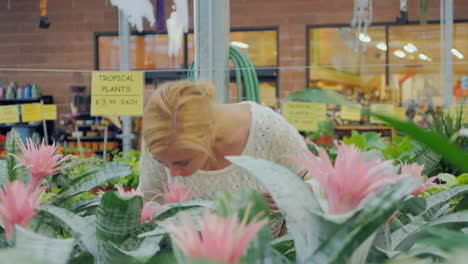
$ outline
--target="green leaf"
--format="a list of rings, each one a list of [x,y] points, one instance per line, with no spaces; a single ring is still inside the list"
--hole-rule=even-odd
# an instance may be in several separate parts
[[[390,117],[378,114],[372,114],[384,121],[395,128],[399,131],[405,133],[410,137],[422,143],[433,151],[439,154],[444,158],[452,163],[457,166],[468,172],[468,163],[466,162],[468,159],[468,153],[466,153],[460,148],[456,145],[450,142],[447,138],[435,133],[431,132],[420,127],[414,124],[400,121]]]
[[[272,241],[271,240],[271,245],[273,249],[274,249],[278,252],[287,257],[291,260],[295,260],[296,258],[296,254],[294,246],[294,242],[293,238],[290,233],[287,233],[287,234]]]
[[[210,209],[214,209],[216,204],[212,201],[206,200],[190,200],[188,201],[184,201],[176,203],[163,205],[165,206],[164,207],[157,211],[153,218],[156,220],[160,221],[166,219],[175,215],[179,212],[199,207],[205,207]]]
[[[458,178],[453,175],[448,173],[441,173],[437,175],[439,179],[445,182],[444,186],[449,188],[454,186],[458,184],[459,183],[457,179]]]
[[[86,217],[81,217],[63,208],[52,206],[48,206],[42,211],[49,214],[57,219],[59,224],[73,235],[78,241],[80,246],[83,250],[87,251],[95,257],[99,256],[98,255],[97,249],[96,226],[95,216]]]
[[[424,219],[429,220],[439,209],[453,200],[465,196],[468,192],[468,186],[458,186],[460,187],[455,187],[445,191],[439,192],[431,196],[426,199],[427,207],[426,211],[420,216]]]
[[[46,262],[50,264],[63,264],[67,263],[71,252],[73,248],[74,239],[58,239],[46,237],[38,235],[18,226],[15,226],[15,248],[23,251],[24,253],[42,261]]]
[[[116,193],[112,191],[107,191],[101,199],[101,203],[97,210],[96,216],[97,224],[96,233],[98,240],[98,256],[97,263],[102,264],[114,263],[120,258],[125,259],[125,255],[119,253],[115,246],[120,246],[120,244],[130,237],[131,234],[138,228],[143,204],[143,200],[140,196],[126,197],[121,197]]]
[[[424,238],[418,241],[418,242],[426,245],[435,246],[444,250],[449,251],[459,248],[464,248],[468,247],[468,235],[459,232],[438,227],[424,226],[423,230],[433,236],[428,238]]]
[[[154,236],[152,237],[148,237],[144,239],[143,240],[138,248],[134,250],[126,250],[122,249],[115,245],[114,245],[116,249],[126,256],[131,258],[133,261],[141,263],[145,263],[159,252],[160,249],[159,244],[163,238],[163,236]]]
[[[366,151],[366,141],[363,135],[362,135],[358,133],[354,133],[356,131],[353,131],[353,134],[351,137],[347,137],[343,138],[343,143],[346,145],[354,145],[360,149],[362,151]]]
[[[188,214],[195,222],[197,228],[199,228],[197,224],[200,220],[203,215],[203,211],[202,207],[188,207],[183,210],[179,210],[174,214],[169,217],[168,217],[163,220],[158,220],[162,223],[166,222],[167,221],[177,221],[179,218],[180,214]],[[165,235],[170,233],[169,231],[160,225],[159,225],[155,227],[154,227],[152,231],[149,231],[141,233],[137,236],[140,238]]]
[[[464,211],[464,210],[468,210],[468,196],[464,196],[457,204],[455,208],[454,209],[455,212]]]
[[[405,200],[403,207],[400,209],[400,213],[405,214],[410,214],[414,216],[420,215],[422,213],[426,210],[426,200],[421,198],[411,196],[409,199]]]
[[[8,178],[8,171],[7,164],[6,160],[0,160],[0,186],[3,186]]]
[[[293,262],[285,256],[283,255],[279,252],[272,248],[268,248],[266,251],[264,260],[260,260],[255,263],[265,263],[284,264],[292,264]],[[248,264],[253,263],[255,262],[248,262]]]
[[[407,162],[408,161],[414,157],[414,150],[413,145],[409,137],[394,136],[392,139],[392,143],[390,144],[382,151],[386,159],[390,159],[399,160],[403,162]]]
[[[365,132],[367,133],[363,133],[363,135],[365,139],[366,145],[366,150],[375,149],[383,150],[387,148],[387,147],[382,141],[381,135],[380,133],[372,132]]]
[[[64,197],[69,197],[92,189],[110,181],[113,180],[126,177],[132,173],[131,166],[124,163],[120,163],[110,162],[98,165],[92,168],[86,172],[80,177],[71,182],[69,186],[65,187],[60,193],[64,193]]]
[[[216,210],[217,214],[224,217],[228,217],[234,215],[236,212],[240,220],[242,219],[246,210],[247,206],[250,206],[250,214],[247,223],[248,223],[258,214],[262,214],[264,217],[269,215],[270,213],[269,207],[263,195],[253,190],[247,190],[249,191],[244,191],[233,194],[232,192],[223,192],[218,196]]]
[[[461,185],[468,185],[468,173],[464,173],[460,175],[457,178],[458,184]]]
[[[288,230],[293,235],[299,262],[303,262],[311,256],[314,250],[318,248],[321,242],[327,239],[332,231],[336,228],[336,224],[330,223],[324,220],[320,215],[320,207],[313,194],[296,174],[284,167],[267,160],[257,159],[250,157],[226,157],[229,161],[247,170],[250,174],[254,176],[265,186],[280,209],[284,216],[287,224]]]
[[[100,202],[101,198],[102,197],[96,196],[93,197],[89,199],[81,200],[68,204],[66,204],[66,207],[73,211],[78,211],[87,209],[89,207],[94,206],[98,206]]]
[[[7,248],[9,249],[4,249],[0,250],[0,260],[6,260],[9,262],[2,262],[2,263],[23,264],[48,264],[48,262],[46,261],[39,260],[33,257],[26,254],[23,250],[16,248]]]
[[[177,263],[173,253],[171,252],[158,252],[157,254],[150,259],[147,263],[164,264],[172,264]]]
[[[394,250],[398,250],[402,251],[407,250],[413,246],[419,239],[426,236],[424,229],[421,223],[411,223],[398,230],[392,234],[392,247]],[[434,221],[427,223],[426,226],[447,226],[449,227],[454,225],[460,228],[468,226],[468,212],[458,212],[442,216]]]
[[[289,247],[294,244],[294,241],[292,236],[291,233],[287,233],[287,234],[280,237],[271,241],[271,245],[280,252],[283,252],[278,248],[286,247],[290,248]]]
[[[401,253],[397,255],[391,260],[395,260],[395,263],[401,263],[402,260],[409,257],[418,257],[418,259],[431,257],[433,260],[434,258],[438,259],[443,258],[441,259],[446,259],[450,256],[448,254],[440,249],[430,246],[417,244],[410,251]],[[433,263],[432,261],[430,262],[423,262],[426,263]]]
[[[15,169],[13,168],[18,164],[17,159],[10,155],[7,155],[5,159],[7,164],[8,173],[8,177],[10,181],[14,181],[15,179],[19,179],[26,183],[29,179],[30,175],[29,171],[26,167],[22,166]],[[19,134],[16,129],[12,128],[7,137],[5,145],[5,149],[7,154],[13,154],[19,156],[23,155],[20,147],[20,143],[22,140]]]
[[[419,180],[412,177],[407,177],[399,182],[386,187],[383,191],[375,195],[372,199],[368,199],[367,203],[361,211],[338,228],[337,232],[333,235],[324,243],[320,247],[315,253],[312,259],[316,263],[346,263],[356,249],[364,242],[397,210],[402,206],[405,198],[420,184]]]

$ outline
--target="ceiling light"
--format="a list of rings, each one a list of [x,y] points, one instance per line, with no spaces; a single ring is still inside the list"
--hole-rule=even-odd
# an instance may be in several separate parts
[[[394,53],[394,55],[400,58],[404,58],[406,55],[403,51],[399,50],[396,50]]]
[[[428,60],[429,57],[426,55],[422,53],[420,55],[419,53],[419,58],[422,60]]]
[[[410,53],[412,53],[416,51],[418,49],[411,43],[406,43],[408,44],[404,46],[404,50]]]
[[[453,48],[452,49],[451,51],[453,55],[455,55],[458,59],[462,59],[464,58],[463,54],[460,53],[457,49]]]
[[[360,33],[359,36],[359,40],[363,42],[368,43],[373,39],[369,38],[371,37],[362,33]]]
[[[384,51],[388,50],[387,49],[387,45],[385,43],[381,42],[377,44],[376,47],[381,50]]]
[[[232,41],[231,44],[231,45],[235,46],[239,48],[243,48],[245,49],[249,48],[249,45],[245,43],[236,41]]]

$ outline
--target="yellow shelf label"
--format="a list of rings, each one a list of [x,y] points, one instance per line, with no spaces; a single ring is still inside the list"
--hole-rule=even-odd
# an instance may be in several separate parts
[[[358,121],[362,120],[361,119],[361,114],[362,106],[358,104],[351,106],[349,106],[343,105],[341,109],[341,118],[345,120]]]
[[[392,104],[372,104],[370,108],[372,114],[373,113],[377,113],[383,115],[389,116],[390,117],[394,117],[395,115],[395,106]],[[383,124],[386,122],[384,122],[379,119],[372,116],[371,117],[370,122],[373,123],[379,124]]]
[[[57,105],[53,104],[47,104],[42,106],[43,114],[43,119],[46,120],[56,120],[57,118]]]
[[[11,123],[19,123],[19,115],[18,106],[16,105],[8,105],[6,106],[0,106],[0,123],[4,124]]]
[[[40,103],[36,103],[32,104],[25,104],[21,105],[22,119],[23,122],[29,122],[38,121],[42,121],[42,108]]]
[[[318,126],[318,121],[326,120],[326,104],[315,103],[301,102],[286,102],[282,104],[282,113],[286,120],[299,131],[313,131],[317,130]]]

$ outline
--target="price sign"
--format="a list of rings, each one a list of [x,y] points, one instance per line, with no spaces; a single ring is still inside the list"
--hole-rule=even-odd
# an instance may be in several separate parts
[[[283,115],[287,121],[299,131],[313,131],[317,130],[318,125],[318,121],[326,120],[326,104],[313,103],[301,102],[286,102],[282,104],[282,111]]]
[[[92,77],[91,106],[91,116],[114,115],[122,115],[139,116],[143,114],[143,99],[144,79],[143,72],[93,72]]]

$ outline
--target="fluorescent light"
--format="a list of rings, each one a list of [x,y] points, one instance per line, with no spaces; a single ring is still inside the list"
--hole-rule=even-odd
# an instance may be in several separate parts
[[[359,40],[363,42],[368,43],[373,39],[369,38],[371,37],[362,33],[360,33],[359,36]]]
[[[457,49],[453,48],[452,49],[451,51],[453,55],[455,55],[458,59],[462,59],[464,58],[463,54],[460,53]]]
[[[377,44],[376,47],[381,50],[384,51],[388,50],[387,49],[387,45],[385,43],[381,42]]]
[[[422,53],[420,55],[419,53],[419,58],[422,60],[427,60],[430,58],[428,56]]]
[[[418,49],[411,43],[406,43],[408,44],[404,46],[404,50],[410,53],[412,53],[416,51]]]
[[[245,43],[236,41],[232,41],[231,44],[231,45],[235,46],[239,48],[249,48],[249,45]]]
[[[400,58],[404,58],[406,55],[403,51],[399,50],[396,50],[394,53],[394,55]]]

